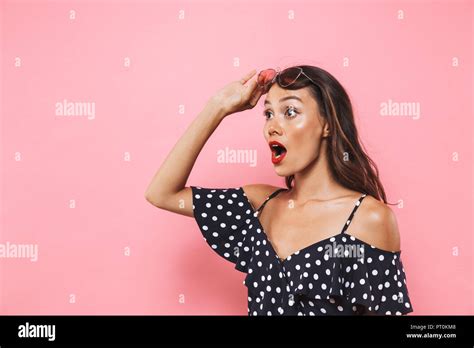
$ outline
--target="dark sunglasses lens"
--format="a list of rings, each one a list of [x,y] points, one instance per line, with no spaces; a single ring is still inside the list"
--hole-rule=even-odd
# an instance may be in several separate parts
[[[284,87],[288,86],[294,83],[298,78],[301,73],[301,69],[297,68],[289,68],[285,70],[280,74],[279,78],[280,84]]]

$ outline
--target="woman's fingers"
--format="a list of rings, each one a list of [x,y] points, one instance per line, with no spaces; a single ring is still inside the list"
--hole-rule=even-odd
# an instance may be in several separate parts
[[[258,88],[257,87],[257,82],[256,80],[252,80],[248,85],[243,94],[243,99],[247,101],[250,101],[251,98]]]
[[[253,77],[256,72],[256,69],[253,69],[253,70],[249,72],[242,78],[240,80],[241,83],[244,84],[250,79]]]
[[[253,107],[256,106],[256,105],[263,93],[263,90],[259,88],[256,92],[255,94],[251,100],[251,104]]]
[[[256,80],[254,84],[252,84],[252,88],[249,88],[247,92],[247,93],[250,92],[248,95],[249,104],[253,107],[255,106],[262,95],[263,93],[263,88],[257,86],[257,83]]]

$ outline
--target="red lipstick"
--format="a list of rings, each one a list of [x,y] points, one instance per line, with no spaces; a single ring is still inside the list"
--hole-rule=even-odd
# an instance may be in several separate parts
[[[271,159],[273,164],[277,164],[279,163],[285,158],[287,151],[286,147],[284,145],[277,141],[270,141],[269,144],[270,148],[272,152],[272,156]]]

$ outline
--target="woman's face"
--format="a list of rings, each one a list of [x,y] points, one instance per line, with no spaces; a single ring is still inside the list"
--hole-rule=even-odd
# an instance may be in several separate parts
[[[306,87],[298,90],[289,90],[281,88],[277,83],[274,83],[268,92],[265,99],[263,112],[265,123],[263,130],[264,136],[267,142],[276,141],[280,143],[286,148],[286,152],[277,157],[277,152],[273,154],[269,146],[269,160],[272,160],[277,175],[282,176],[289,176],[301,171],[318,158],[320,153],[325,120],[319,113],[317,103]],[[285,99],[290,96],[301,99]]]

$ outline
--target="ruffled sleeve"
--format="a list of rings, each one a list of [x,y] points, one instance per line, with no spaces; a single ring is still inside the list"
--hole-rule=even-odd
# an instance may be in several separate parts
[[[318,273],[319,286],[313,285],[310,277],[306,278],[296,275],[294,281],[294,291],[298,294],[314,299],[328,299],[332,301],[341,297],[349,304],[354,312],[358,314],[364,314],[369,313],[381,315],[403,315],[413,311],[407,285],[406,277],[401,258],[401,251],[395,252],[382,250],[369,244],[361,242],[352,236],[349,238],[342,236],[341,247],[347,243],[361,252],[359,256],[341,257],[331,257],[324,255],[314,271]],[[331,243],[336,238],[331,238]]]
[[[246,227],[250,222],[253,211],[245,193],[241,187],[224,189],[190,186],[192,190],[193,213],[196,222],[207,244],[219,255],[234,264],[236,269],[242,272],[247,272],[249,262],[251,257],[252,247],[248,231]]]
[[[368,290],[371,297],[364,295],[367,288],[359,286],[353,294],[357,302],[361,303],[370,311],[377,314],[386,315],[402,315],[412,312],[413,310],[408,291],[406,277],[401,257],[401,252],[392,252],[381,250],[371,246],[367,246],[367,254],[364,260],[366,267],[361,267],[366,271],[365,275],[360,274],[359,284],[363,278],[369,285]]]
[[[339,289],[339,292],[344,294],[350,302],[360,308],[360,313],[369,312],[381,315],[403,315],[413,311],[407,287],[405,274],[402,261],[400,257],[401,252],[392,252],[379,249],[369,245],[365,245],[364,257],[356,260],[348,258],[341,260],[340,269],[341,267],[341,283],[334,284],[334,288]]]

